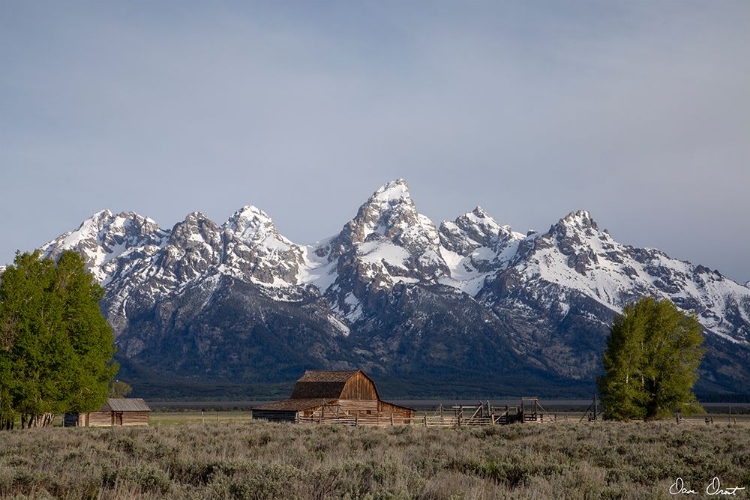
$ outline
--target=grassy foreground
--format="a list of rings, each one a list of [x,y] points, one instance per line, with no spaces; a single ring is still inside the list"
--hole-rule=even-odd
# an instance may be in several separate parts
[[[0,498],[235,498],[239,499],[338,498],[377,499],[610,498],[673,498],[669,486],[682,477],[684,489],[696,490],[697,495],[676,495],[697,498],[706,496],[706,486],[717,476],[723,488],[746,487],[736,491],[736,498],[750,498],[750,429],[746,426],[658,423],[565,422],[454,429],[412,427],[358,428],[228,421],[224,425],[192,424],[138,428],[52,428],[23,431],[0,432]]]

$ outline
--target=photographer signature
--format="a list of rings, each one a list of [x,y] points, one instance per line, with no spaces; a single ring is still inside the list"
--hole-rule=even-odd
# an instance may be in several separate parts
[[[723,488],[718,477],[714,477],[705,489],[705,493],[710,496],[716,495],[727,496],[732,496],[736,495],[738,491],[745,490],[745,487],[731,487]],[[677,478],[674,483],[670,486],[669,493],[673,495],[684,494],[698,494],[695,490],[689,489],[686,487],[682,478]]]

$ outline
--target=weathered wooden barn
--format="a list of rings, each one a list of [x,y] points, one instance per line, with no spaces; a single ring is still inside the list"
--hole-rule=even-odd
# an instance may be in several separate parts
[[[149,425],[149,415],[151,410],[144,400],[139,398],[110,398],[102,407],[99,411],[86,413],[74,414],[65,414],[64,419],[64,427],[83,426],[128,426]]]
[[[327,423],[338,423],[354,425],[387,425],[411,423],[415,413],[413,409],[382,401],[373,381],[359,369],[350,371],[307,371],[297,382],[290,398],[253,408],[253,418],[275,421]]]

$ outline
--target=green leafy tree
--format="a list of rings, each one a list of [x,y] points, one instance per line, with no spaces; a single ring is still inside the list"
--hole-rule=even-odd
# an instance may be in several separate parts
[[[102,315],[98,304],[103,296],[103,290],[86,270],[82,257],[75,252],[65,251],[56,263],[50,259],[40,259],[38,252],[17,254],[13,265],[7,268],[0,282],[0,372],[3,382],[0,391],[0,418],[13,419],[20,415],[22,428],[49,425],[54,414],[67,411],[80,412],[95,410],[106,400],[109,382],[114,376],[119,366],[112,361],[114,347],[112,331]]]
[[[132,391],[132,387],[128,384],[120,380],[116,380],[110,385],[109,392],[109,398],[124,398]]]
[[[658,300],[648,297],[626,306],[622,314],[616,317],[612,326],[603,358],[604,374],[597,382],[607,418],[620,420],[639,419],[654,419],[669,416],[675,410],[688,414],[703,411],[691,390],[698,378],[697,371],[704,354],[702,328],[695,314],[684,314],[670,300]]]

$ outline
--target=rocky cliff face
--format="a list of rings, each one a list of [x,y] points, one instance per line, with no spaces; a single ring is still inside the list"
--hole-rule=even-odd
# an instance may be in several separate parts
[[[708,269],[672,259],[658,250],[634,248],[617,242],[584,211],[568,214],[544,233],[519,234],[498,223],[480,207],[438,227],[418,211],[404,180],[386,184],[372,195],[338,234],[312,246],[297,245],[278,233],[268,215],[254,207],[243,207],[221,226],[194,212],[168,231],[138,214],[101,212],[43,247],[45,254],[55,256],[65,249],[79,250],[107,292],[102,307],[115,330],[120,356],[153,372],[212,380],[269,381],[294,379],[305,368],[363,368],[384,379],[444,381],[446,389],[458,379],[484,393],[505,394],[535,390],[578,387],[592,390],[611,320],[627,302],[645,295],[669,298],[683,309],[695,311],[706,329],[708,352],[700,383],[706,391],[746,391],[750,384],[750,290]]]

